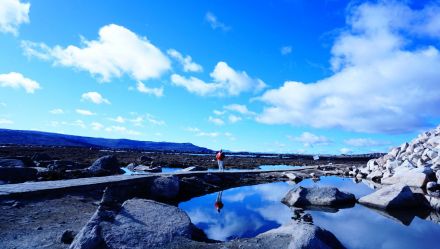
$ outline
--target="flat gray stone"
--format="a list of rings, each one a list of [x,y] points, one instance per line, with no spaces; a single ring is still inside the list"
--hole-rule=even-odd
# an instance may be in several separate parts
[[[371,207],[379,209],[390,210],[402,209],[409,208],[418,208],[425,207],[425,203],[421,202],[408,186],[400,184],[396,184],[394,185],[386,186],[378,190],[373,193],[363,197],[359,199],[359,203]]]

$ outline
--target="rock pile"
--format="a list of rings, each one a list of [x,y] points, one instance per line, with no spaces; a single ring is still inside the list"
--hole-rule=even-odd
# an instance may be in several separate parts
[[[401,183],[413,187],[426,187],[428,182],[437,179],[440,183],[440,125],[437,128],[423,133],[409,143],[405,143],[398,147],[394,148],[387,154],[379,158],[369,160],[365,168],[360,169],[359,173],[359,177],[365,178],[385,184],[392,184]],[[429,186],[433,188],[433,182]]]

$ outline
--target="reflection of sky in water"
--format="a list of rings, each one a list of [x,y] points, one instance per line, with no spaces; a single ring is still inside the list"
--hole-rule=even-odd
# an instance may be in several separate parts
[[[228,240],[239,237],[253,237],[258,234],[277,227],[289,221],[291,216],[290,209],[280,203],[280,200],[291,187],[285,183],[272,183],[253,186],[248,186],[226,190],[223,193],[222,199],[224,206],[220,213],[217,212],[214,205],[218,193],[215,193],[193,199],[187,202],[182,203],[178,206],[186,211],[192,220],[199,228],[203,229],[209,238],[219,240]]]
[[[219,214],[214,207],[217,193],[195,198],[178,206],[186,211],[192,220],[199,228],[203,229],[209,238],[219,240],[228,240],[240,237],[251,237],[279,226],[290,221],[291,210],[280,201],[293,186],[281,182],[241,187],[227,190],[223,192],[223,199],[224,207]],[[330,231],[348,248],[397,248],[401,249],[410,248],[438,248],[437,238],[440,234],[440,225],[415,217],[409,226],[405,226],[395,219],[391,219],[360,205],[357,205],[353,208],[343,209],[336,213],[328,213],[316,211],[306,211],[312,214],[314,223]],[[338,187],[342,191],[352,192],[358,198],[374,191],[362,183],[356,184],[352,179],[333,177],[322,177],[320,182],[315,183],[308,179],[300,183],[301,186],[309,187],[313,185]]]

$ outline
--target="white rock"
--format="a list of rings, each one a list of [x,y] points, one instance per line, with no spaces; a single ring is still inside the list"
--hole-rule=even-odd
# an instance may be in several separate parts
[[[387,178],[382,178],[381,184],[385,184],[389,185],[396,184],[403,184],[412,187],[425,187],[427,183],[429,180],[429,175],[433,173],[431,169],[427,167],[428,168],[418,168],[410,170],[407,172],[396,174],[394,176]]]
[[[395,168],[394,169],[394,174],[399,174],[407,172],[412,169],[416,168],[412,163],[407,160],[405,161],[399,166]]]
[[[378,180],[381,178],[382,178],[383,174],[382,172],[378,170],[379,171],[374,171],[369,174],[368,174],[366,178],[369,180],[377,181]]]
[[[409,187],[401,184],[397,184],[395,185],[387,186],[380,189],[373,193],[363,197],[359,199],[359,203],[368,206],[375,208],[382,209],[391,210],[411,208],[416,208],[422,205],[418,201],[414,194]]]

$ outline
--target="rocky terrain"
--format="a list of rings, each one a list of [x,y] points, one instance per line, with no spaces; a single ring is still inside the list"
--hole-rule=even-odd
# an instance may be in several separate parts
[[[93,148],[73,147],[9,146],[1,146],[0,151],[0,183],[14,183],[28,181],[34,181],[67,179],[124,173],[117,168],[129,166],[133,168],[146,166],[146,169],[163,167],[178,168],[184,168],[195,166],[199,169],[218,168],[213,154],[201,154],[166,152],[149,152],[134,150],[113,150]],[[333,164],[359,165],[368,161],[373,155],[345,156],[321,156],[318,160],[314,160],[312,155],[279,154],[247,154],[228,153],[225,162],[225,168],[254,169],[261,165],[290,165],[295,166]],[[113,155],[116,159],[110,162],[112,169],[100,171],[95,170],[91,167],[96,160],[109,155]]]
[[[356,177],[361,178],[366,178],[380,183],[389,185],[398,183],[413,187],[427,188],[429,190],[434,190],[438,189],[437,181],[440,181],[440,126],[432,130],[423,133],[409,143],[405,143],[398,147],[394,148],[387,154],[379,158],[370,160],[365,167],[361,168]]]

